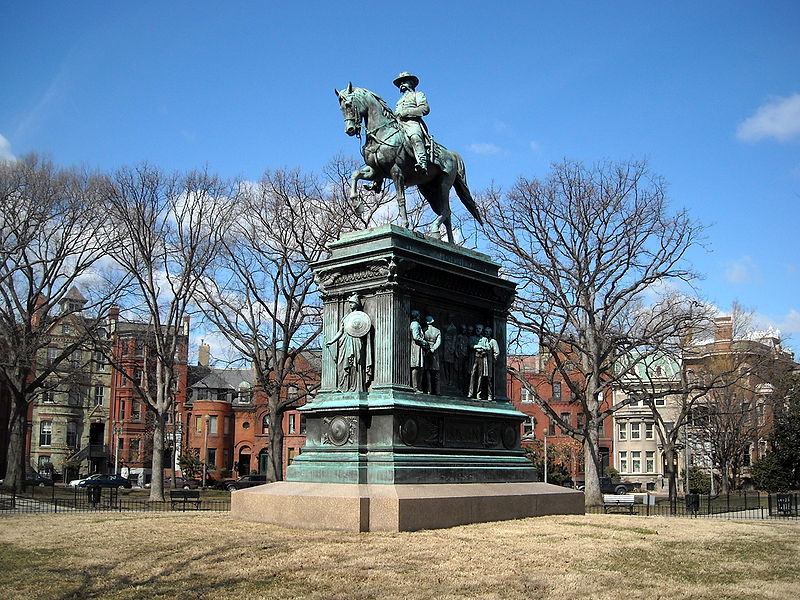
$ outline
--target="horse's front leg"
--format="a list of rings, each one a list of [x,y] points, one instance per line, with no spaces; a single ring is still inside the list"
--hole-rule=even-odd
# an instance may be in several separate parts
[[[372,168],[366,165],[352,172],[350,180],[350,194],[349,198],[352,203],[360,203],[357,187],[357,183],[359,180],[372,179],[374,173]]]
[[[405,181],[401,169],[395,164],[391,169],[391,176],[394,182],[397,196],[397,201],[399,214],[402,227],[407,228],[409,227],[409,222],[407,212],[405,194]]]

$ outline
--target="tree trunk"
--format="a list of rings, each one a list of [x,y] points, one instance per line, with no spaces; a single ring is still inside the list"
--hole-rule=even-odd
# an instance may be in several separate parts
[[[163,465],[164,443],[165,428],[166,418],[162,411],[155,414],[153,438],[152,459],[150,501],[164,501],[163,476]]]
[[[3,486],[8,489],[12,489],[19,493],[23,491],[26,470],[25,457],[25,426],[27,409],[27,404],[13,398],[11,405],[11,412],[9,422],[9,438],[7,452],[7,467]]]
[[[674,446],[665,444],[663,452],[664,460],[664,468],[668,483],[668,487],[669,501],[671,514],[674,514],[677,509],[677,459]]]
[[[270,401],[270,421],[271,425],[269,447],[269,452],[267,472],[267,479],[271,482],[279,481],[283,480],[283,441],[282,418],[283,412],[278,410],[272,401]]]
[[[599,459],[597,429],[597,424],[595,419],[590,420],[588,435],[584,443],[585,455],[585,486],[584,490],[585,498],[585,506],[597,506],[603,503],[599,482]]]

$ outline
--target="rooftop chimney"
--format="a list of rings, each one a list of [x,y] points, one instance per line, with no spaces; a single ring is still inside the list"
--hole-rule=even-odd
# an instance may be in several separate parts
[[[208,367],[210,360],[210,346],[203,341],[205,340],[201,340],[198,351],[198,366]]]
[[[715,341],[728,341],[732,340],[733,331],[732,316],[724,316],[715,318]]]

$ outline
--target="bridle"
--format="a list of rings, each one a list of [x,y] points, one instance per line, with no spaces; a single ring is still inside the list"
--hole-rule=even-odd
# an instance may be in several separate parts
[[[377,144],[392,148],[397,148],[402,145],[402,141],[397,143],[390,143],[387,141],[393,134],[401,131],[400,125],[395,115],[393,119],[389,119],[375,127],[365,131],[364,135],[365,139],[361,151],[364,156],[366,145],[370,139],[374,140]],[[355,135],[362,142],[361,128],[361,117],[359,109],[352,100],[354,92],[346,97],[342,95],[342,107],[346,126],[352,126],[355,130]],[[386,137],[382,139],[374,135],[379,131],[389,126],[393,126],[393,131]]]

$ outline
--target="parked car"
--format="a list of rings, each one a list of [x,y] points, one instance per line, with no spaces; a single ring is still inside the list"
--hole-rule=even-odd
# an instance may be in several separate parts
[[[217,489],[225,489],[231,492],[237,490],[262,485],[267,483],[266,475],[244,475],[235,480],[230,479],[221,481],[214,486]]]
[[[131,482],[126,478],[112,474],[95,474],[86,478],[78,480],[71,481],[69,485],[72,487],[94,487],[125,488],[131,488],[132,486]]]
[[[27,486],[38,486],[40,487],[53,485],[53,480],[40,474],[36,472],[26,474],[24,485]],[[5,480],[0,479],[0,486],[2,486]]]
[[[191,479],[185,479],[182,477],[175,477],[175,485],[177,489],[193,489],[198,488],[200,484],[198,481]],[[171,477],[166,477],[163,481],[163,485],[164,489],[172,489],[172,482]],[[151,488],[151,483],[145,484],[145,488]]]
[[[600,491],[604,494],[616,494],[618,495],[631,493],[639,487],[639,484],[624,482],[614,482],[611,478],[605,477],[599,477],[600,485]],[[581,491],[585,490],[585,485],[582,483],[575,488]]]

